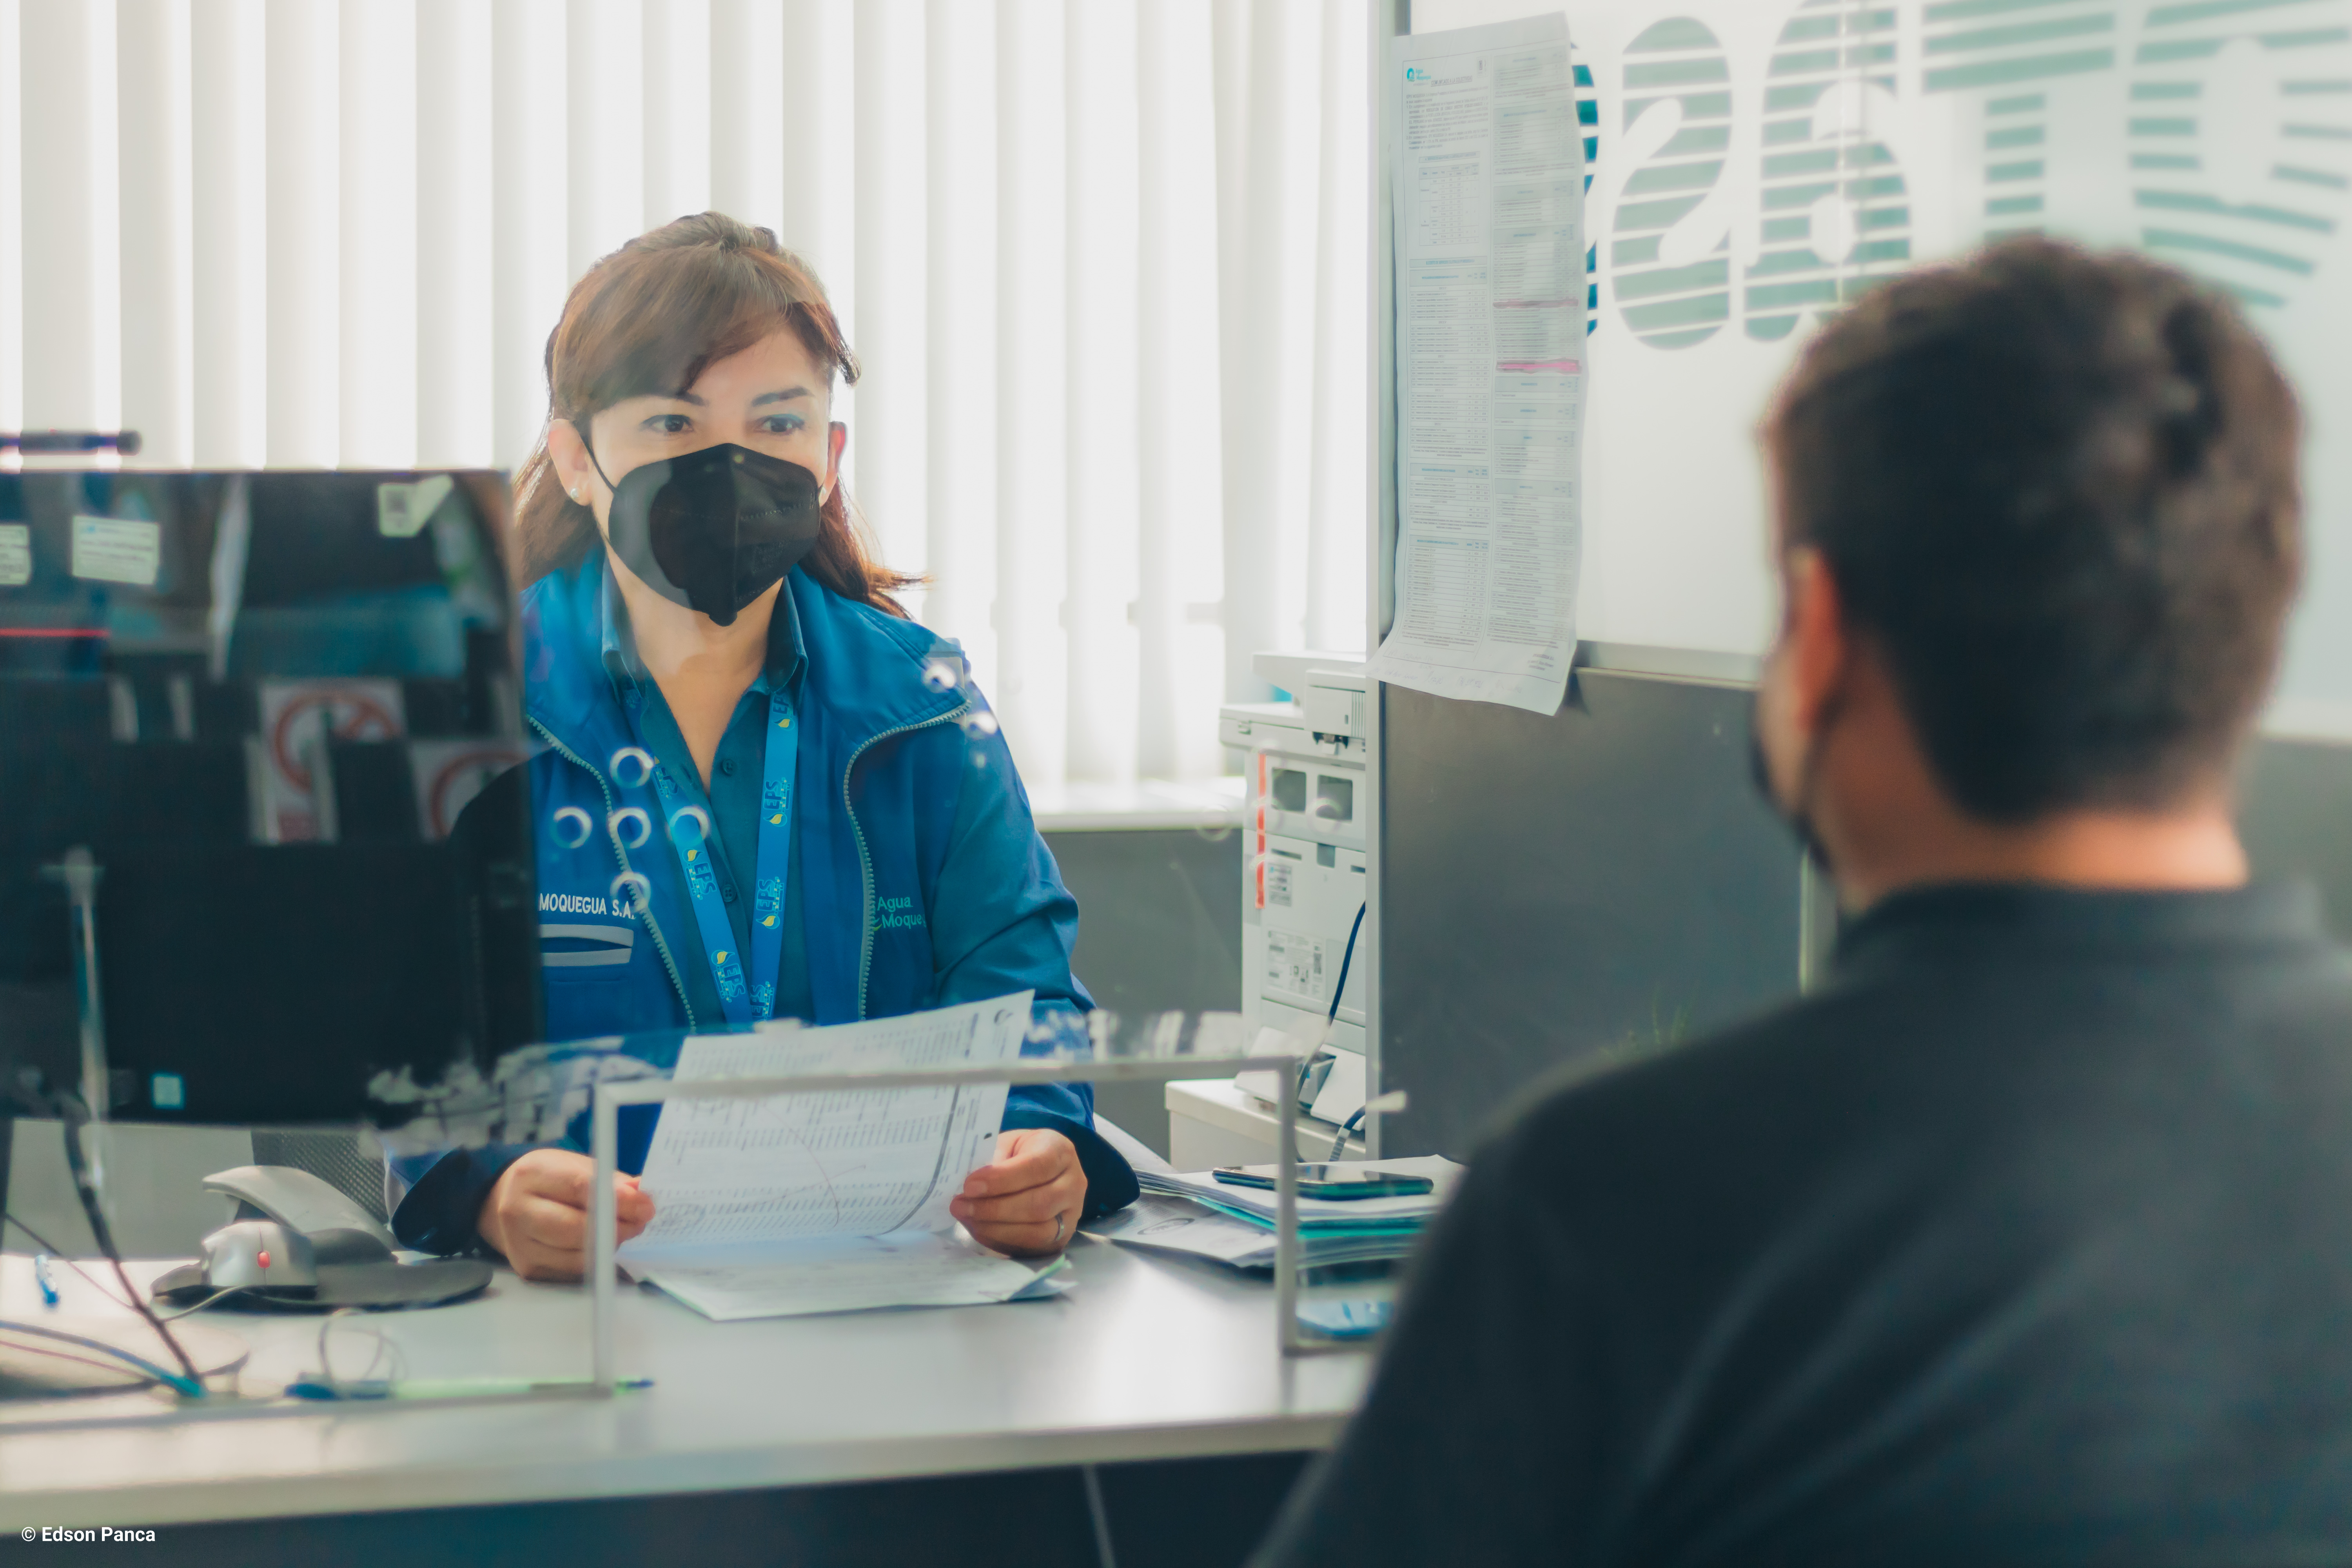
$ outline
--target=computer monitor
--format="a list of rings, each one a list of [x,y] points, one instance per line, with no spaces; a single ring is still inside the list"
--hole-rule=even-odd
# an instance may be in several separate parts
[[[350,1121],[371,1113],[369,1086],[383,1074],[426,1085],[541,1034],[526,792],[499,792],[517,819],[449,829],[485,782],[524,760],[504,480],[491,473],[352,472],[204,473],[92,469],[0,474],[0,1089],[83,1089],[82,1026],[67,888],[55,870],[78,847],[96,862],[93,939],[110,1116],[251,1125]]]

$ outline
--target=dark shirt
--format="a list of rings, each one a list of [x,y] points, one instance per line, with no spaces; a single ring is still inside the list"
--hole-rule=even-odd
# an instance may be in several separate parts
[[[2297,885],[2213,893],[2133,894],[1986,886],[1924,889],[1890,898],[1851,928],[1828,987],[1748,1026],[1540,1095],[1479,1153],[1417,1268],[1366,1405],[1334,1455],[1299,1489],[1260,1563],[1376,1568],[1382,1564],[2270,1563],[2352,1561],[2352,962],[2326,941],[2312,892]]]

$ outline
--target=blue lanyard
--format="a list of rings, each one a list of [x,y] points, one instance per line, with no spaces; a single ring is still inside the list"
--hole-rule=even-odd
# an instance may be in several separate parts
[[[782,690],[770,693],[762,781],[748,986],[743,954],[734,951],[735,937],[712,871],[708,841],[713,826],[695,820],[705,814],[688,806],[668,812],[669,837],[684,874],[691,904],[727,1021],[740,1025],[772,1016],[782,950],[786,874],[789,865],[792,802],[798,752],[791,700]],[[679,793],[664,767],[656,770],[657,785],[666,802]]]

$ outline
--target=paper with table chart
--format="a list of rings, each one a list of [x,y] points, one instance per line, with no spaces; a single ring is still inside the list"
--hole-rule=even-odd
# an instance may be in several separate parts
[[[619,1250],[626,1268],[717,1319],[891,1307],[1003,1300],[1036,1287],[1038,1270],[983,1251],[957,1232],[947,1205],[970,1172],[992,1159],[1008,1088],[1001,1084],[934,1088],[880,1088],[740,1099],[673,1100],[664,1106],[640,1181],[656,1205],[653,1223]],[[767,1027],[750,1034],[691,1037],[683,1045],[674,1078],[688,1080],[994,1065],[1017,1058],[1030,1018],[1032,994],[897,1017],[821,1028]]]
[[[1581,534],[1581,434],[1585,391],[1586,288],[1583,149],[1565,17],[1558,15],[1393,40],[1387,83],[1393,129],[1398,532],[1393,625],[1369,668],[1380,679],[1439,695],[1490,700],[1548,714],[1560,707],[1572,662]]]

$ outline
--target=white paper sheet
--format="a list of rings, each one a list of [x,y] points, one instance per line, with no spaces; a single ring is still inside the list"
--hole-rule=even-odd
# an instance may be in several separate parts
[[[705,1250],[690,1262],[663,1263],[648,1276],[660,1289],[716,1321],[906,1307],[942,1307],[990,1304],[1051,1291],[1064,1258],[1039,1267],[989,1253],[962,1235],[904,1232],[877,1237],[827,1237],[773,1245],[736,1254]]]
[[[876,1236],[905,1229],[944,1232],[953,1226],[946,1206],[971,1171],[992,1159],[1007,1087],[869,1089],[788,1094],[753,1100],[682,1100],[665,1105],[640,1182],[656,1205],[648,1229],[621,1248],[625,1260],[690,1245],[731,1245],[825,1236]],[[1015,1058],[1030,1016],[1030,992],[992,1001],[847,1026],[689,1038],[673,1076],[683,1080],[990,1065]]]
[[[1558,15],[1393,40],[1386,88],[1392,106],[1399,526],[1393,626],[1369,667],[1378,679],[1439,695],[1490,700],[1549,714],[1562,702],[1575,648],[1575,605],[1580,561],[1586,300],[1583,153],[1564,16]]]
[[[947,1206],[971,1171],[992,1160],[1008,1088],[1003,1085],[846,1090],[666,1103],[640,1180],[656,1207],[653,1223],[619,1250],[627,1269],[717,1318],[1004,1300],[1032,1281],[1035,1270],[987,1254],[956,1232]],[[990,1001],[853,1025],[689,1038],[673,1076],[684,1080],[990,1065],[1016,1058],[1031,1015],[1031,992]]]

